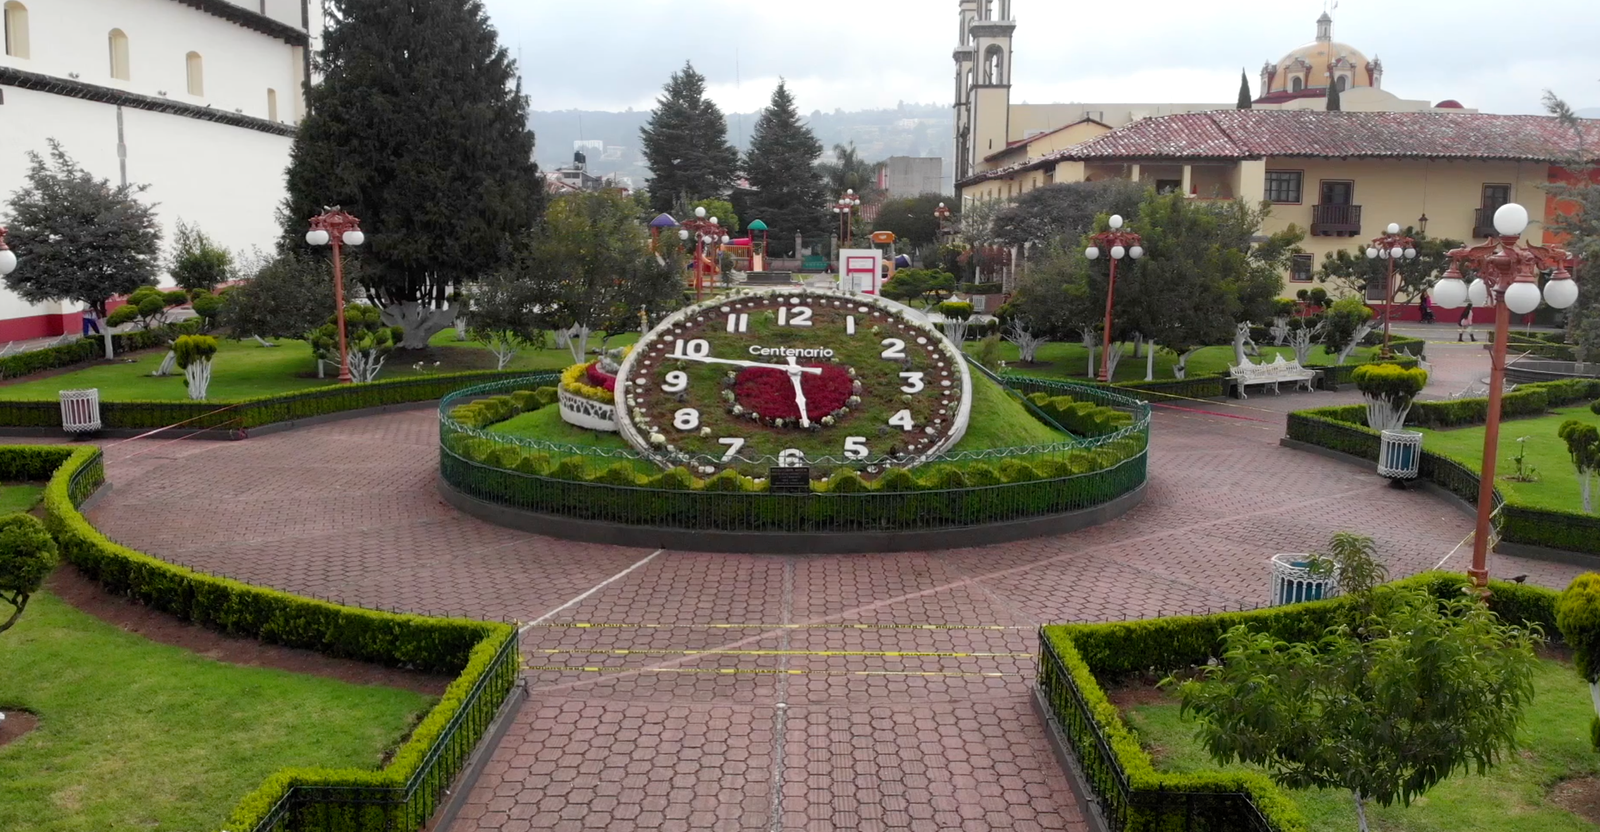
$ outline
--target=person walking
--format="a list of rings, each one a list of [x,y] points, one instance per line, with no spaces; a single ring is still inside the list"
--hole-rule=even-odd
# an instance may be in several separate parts
[[[1431,299],[1428,290],[1425,289],[1422,293],[1419,300],[1420,314],[1420,322],[1426,324],[1431,324],[1435,322]]]
[[[1462,313],[1458,321],[1458,342],[1464,342],[1469,339],[1475,343],[1476,341],[1475,333],[1472,329],[1472,320],[1473,308],[1469,302],[1464,308]]]
[[[98,315],[93,306],[89,306],[82,315],[82,336],[87,337],[92,333],[96,335],[102,334],[100,329]]]

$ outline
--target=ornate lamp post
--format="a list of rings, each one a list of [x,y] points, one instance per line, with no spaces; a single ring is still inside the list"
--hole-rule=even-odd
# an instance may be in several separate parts
[[[14,271],[17,265],[17,257],[6,245],[5,240],[8,232],[4,226],[0,226],[0,276],[8,275]]]
[[[851,244],[853,239],[852,230],[854,209],[860,205],[861,201],[852,188],[847,190],[846,194],[835,203],[832,210],[840,218],[840,237],[843,245],[847,246]]]
[[[1500,236],[1477,245],[1449,251],[1450,266],[1434,288],[1434,301],[1443,308],[1454,309],[1470,298],[1474,306],[1490,305],[1495,308],[1495,335],[1492,351],[1488,409],[1480,481],[1472,566],[1467,572],[1479,588],[1486,587],[1488,576],[1486,560],[1491,527],[1492,505],[1510,314],[1526,315],[1536,310],[1541,301],[1556,309],[1566,309],[1576,302],[1579,290],[1564,265],[1571,260],[1567,251],[1558,248],[1521,243],[1520,237],[1530,221],[1526,208],[1512,202],[1500,207],[1494,215],[1494,227]],[[1538,279],[1542,270],[1551,274],[1541,294]],[[1463,269],[1478,276],[1469,287],[1463,281]]]
[[[1098,259],[1103,251],[1109,255],[1109,282],[1105,317],[1102,361],[1099,373],[1099,381],[1110,382],[1110,368],[1109,357],[1112,340],[1112,318],[1115,287],[1118,264],[1125,256],[1137,261],[1143,256],[1142,239],[1137,233],[1121,230],[1124,222],[1120,215],[1112,215],[1109,221],[1110,230],[1096,234],[1092,237],[1093,244],[1085,250],[1085,256],[1092,261]]]
[[[942,243],[949,233],[949,225],[952,215],[952,213],[945,203],[940,202],[934,212],[934,216],[938,224],[938,235]]]
[[[336,308],[336,316],[340,353],[340,384],[348,384],[353,382],[349,367],[348,348],[345,327],[345,307],[342,280],[342,247],[346,245],[358,247],[364,243],[364,234],[360,229],[360,221],[336,205],[310,220],[311,229],[304,238],[312,246],[332,245]]]
[[[694,263],[695,287],[697,300],[702,295],[704,279],[703,259],[714,253],[717,246],[728,243],[729,238],[720,226],[716,217],[706,218],[707,213],[705,207],[697,207],[694,213],[696,218],[684,222],[679,232],[679,239],[686,242],[693,237],[696,247]]]
[[[1394,222],[1387,226],[1385,234],[1374,239],[1366,251],[1368,260],[1381,259],[1386,263],[1386,298],[1384,321],[1384,340],[1380,354],[1382,361],[1392,358],[1390,344],[1390,325],[1393,315],[1393,307],[1396,294],[1395,276],[1396,262],[1416,260],[1417,254],[1414,240],[1410,237],[1402,235],[1400,226]]]

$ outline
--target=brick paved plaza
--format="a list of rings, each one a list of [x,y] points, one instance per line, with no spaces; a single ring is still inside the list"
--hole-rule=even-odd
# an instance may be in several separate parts
[[[981,549],[874,556],[781,557],[638,550],[571,543],[501,529],[457,514],[435,494],[437,422],[431,410],[346,421],[237,442],[145,441],[107,443],[110,491],[89,515],[113,539],[178,563],[281,589],[371,607],[521,621],[530,694],[453,830],[644,829],[674,830],[1087,829],[1029,703],[1036,626],[1049,622],[1132,618],[1264,604],[1270,555],[1313,550],[1341,529],[1371,534],[1396,575],[1466,565],[1471,518],[1426,492],[1393,490],[1370,471],[1279,446],[1285,411],[1358,400],[1344,392],[1255,397],[1241,403],[1193,402],[1156,408],[1149,493],[1143,505],[1120,520],[1068,536]],[[1488,366],[1481,349],[1438,345],[1431,396],[1458,390]],[[1491,572],[1561,587],[1579,568],[1496,556]]]

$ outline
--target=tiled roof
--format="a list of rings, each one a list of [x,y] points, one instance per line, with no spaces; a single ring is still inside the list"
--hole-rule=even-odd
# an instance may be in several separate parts
[[[1498,161],[1562,162],[1577,150],[1576,135],[1552,117],[1471,113],[1410,112],[1331,112],[1316,110],[1220,110],[1148,117],[1045,157],[972,176],[959,184],[968,185],[1066,161],[1158,160],[1211,161],[1258,159],[1268,157],[1377,158],[1417,158]],[[1581,124],[1590,156],[1600,159],[1600,120],[1585,119]]]
[[[1046,137],[1075,126],[1087,123],[1098,125],[1110,129],[1110,126],[1092,117],[1085,116],[1077,120],[1018,140],[1009,142],[1005,148],[985,157],[984,161],[993,161],[1016,151],[1020,148]]]

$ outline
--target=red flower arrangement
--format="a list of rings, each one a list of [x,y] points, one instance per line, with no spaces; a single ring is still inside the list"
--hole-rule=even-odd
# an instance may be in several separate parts
[[[751,367],[738,373],[733,386],[735,402],[744,409],[755,413],[768,422],[776,419],[798,420],[800,415],[791,381],[787,372],[773,368]],[[807,403],[807,417],[814,423],[844,408],[851,396],[854,381],[845,367],[830,365],[804,365],[821,368],[821,375],[805,374],[801,375],[801,387]]]
[[[599,368],[597,361],[588,365],[586,369],[586,374],[591,386],[602,388],[609,392],[614,392],[617,380],[616,376],[607,373]]]

